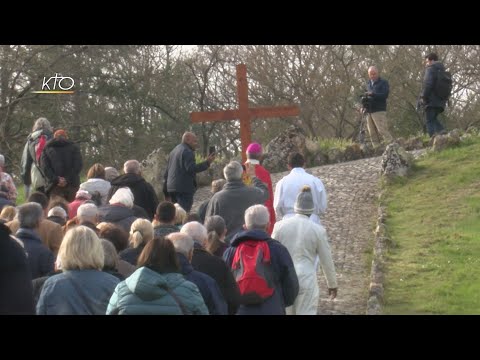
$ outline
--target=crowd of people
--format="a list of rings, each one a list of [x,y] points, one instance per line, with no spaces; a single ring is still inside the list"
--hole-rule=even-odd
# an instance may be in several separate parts
[[[247,162],[230,161],[223,169],[224,178],[212,181],[211,197],[200,204],[197,211],[192,211],[197,184],[195,175],[209,168],[217,155],[213,152],[201,164],[194,161],[198,140],[194,133],[188,131],[169,155],[163,178],[164,201],[159,202],[153,186],[143,178],[140,162],[134,159],[125,161],[122,174],[114,168],[97,163],[86,171],[86,182],[80,183],[83,161],[79,148],[64,129],[54,130],[47,118],[38,118],[25,145],[21,162],[21,177],[25,188],[26,202],[16,207],[17,191],[11,175],[5,172],[5,157],[0,156],[0,314],[79,315],[127,314],[270,315],[316,315],[321,290],[316,279],[320,267],[324,273],[331,299],[337,296],[337,278],[326,229],[321,225],[321,216],[327,211],[327,192],[321,180],[305,171],[305,157],[295,151],[288,156],[288,173],[273,187],[270,174],[262,165],[263,151],[261,144],[251,143],[246,150]],[[374,65],[368,69],[368,94],[371,98],[368,127],[374,143],[392,140],[386,121],[386,101],[389,91],[388,82],[380,77],[378,69]],[[446,105],[433,94],[432,85],[435,69],[443,67],[434,53],[426,57],[427,70],[422,98],[426,107],[428,131],[433,135],[443,130],[436,117]]]

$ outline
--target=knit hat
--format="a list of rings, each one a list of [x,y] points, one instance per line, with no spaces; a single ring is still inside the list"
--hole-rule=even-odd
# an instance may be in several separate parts
[[[56,131],[55,130],[54,137],[55,138],[62,137],[67,138],[68,136],[67,137],[67,132],[65,130],[61,129],[60,129]]]
[[[262,152],[262,148],[261,145],[255,142],[249,145],[246,150],[246,153],[252,153],[250,154],[260,153]]]
[[[92,196],[91,195],[88,191],[84,190],[78,190],[75,197],[77,199],[83,199],[90,200]]]
[[[295,204],[294,209],[295,213],[307,215],[311,215],[314,211],[314,206],[313,199],[311,191],[311,188],[306,185],[302,187],[301,192],[297,195]]]

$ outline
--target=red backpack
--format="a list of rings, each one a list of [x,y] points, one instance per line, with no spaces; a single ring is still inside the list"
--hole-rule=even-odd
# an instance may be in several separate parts
[[[273,274],[270,253],[270,249],[266,241],[247,240],[241,243],[236,249],[233,260],[232,265],[233,274],[239,287],[244,304],[256,304],[261,303],[266,299],[273,295],[274,291],[273,280]]]

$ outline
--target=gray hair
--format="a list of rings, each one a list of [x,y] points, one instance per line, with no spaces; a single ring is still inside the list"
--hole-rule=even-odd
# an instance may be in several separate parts
[[[140,163],[136,160],[129,160],[124,163],[124,173],[126,174],[130,173],[135,174],[140,174],[141,170],[141,168]]]
[[[119,173],[117,169],[113,167],[106,167],[105,170],[105,180],[110,182],[114,179],[119,176]]]
[[[36,228],[39,224],[43,217],[43,210],[40,204],[32,202],[28,202],[28,203],[21,205],[17,208],[17,218],[19,222],[19,227],[22,228],[32,229]]]
[[[122,187],[117,190],[113,195],[109,201],[110,204],[120,203],[127,207],[127,208],[132,209],[134,204],[134,196],[130,188],[126,187]]]
[[[0,166],[4,166],[5,164],[5,160],[4,155],[0,154]]]
[[[47,130],[51,132],[53,132],[52,126],[51,125],[49,121],[44,117],[39,117],[35,122],[32,129],[33,132],[39,130]]]
[[[258,204],[250,207],[245,211],[245,217],[244,215],[245,224],[248,230],[252,230],[256,229],[265,230],[269,222],[269,213],[267,208],[263,205]]]
[[[224,232],[226,228],[226,224],[222,216],[216,215],[212,215],[214,216],[208,216],[205,221],[205,226],[209,234],[212,231],[216,232],[219,236],[223,235]]]
[[[243,169],[241,164],[237,161],[231,161],[230,163],[225,166],[223,170],[224,176],[227,181],[230,181],[241,180],[242,178]]]
[[[60,218],[67,219],[68,217],[66,211],[61,207],[60,206],[56,206],[52,208],[51,208],[48,213],[48,217],[53,216],[62,217]]]
[[[200,223],[196,221],[192,221],[194,222],[185,223],[187,224],[183,225],[180,231],[181,233],[189,235],[194,241],[202,245],[206,241],[207,237],[207,231],[205,227]]]
[[[118,255],[114,245],[108,240],[103,238],[100,238],[101,242],[104,252],[104,269],[111,270],[116,270],[117,261],[118,259]]]
[[[178,252],[182,254],[187,257],[188,257],[194,246],[194,240],[188,235],[184,233],[180,233],[179,232],[175,233],[171,233],[166,236],[166,238],[172,242],[175,248],[176,252]]]
[[[80,222],[83,220],[84,221],[88,221],[94,223],[98,220],[96,218],[98,214],[99,213],[98,208],[95,204],[89,203],[85,203],[81,205],[80,205],[77,210],[77,217]]]

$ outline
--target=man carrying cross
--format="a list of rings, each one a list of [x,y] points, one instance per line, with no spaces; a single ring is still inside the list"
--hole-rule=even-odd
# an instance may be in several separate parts
[[[188,213],[192,208],[194,194],[197,188],[196,177],[196,173],[207,170],[215,158],[215,153],[211,153],[203,163],[196,164],[194,151],[198,148],[198,140],[196,135],[191,132],[185,132],[182,137],[182,143],[176,146],[169,155],[166,170],[164,176],[164,183],[163,190],[166,200],[177,203]]]

